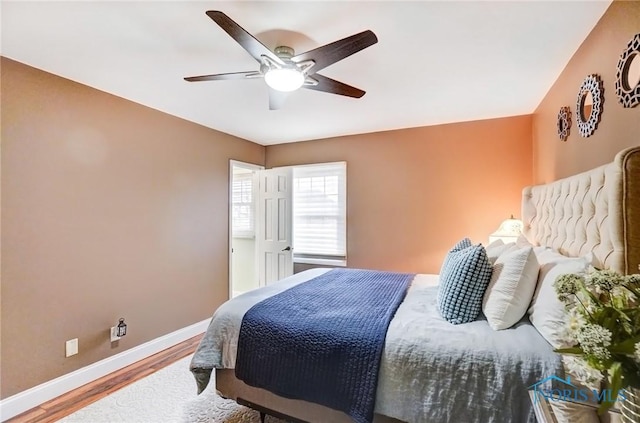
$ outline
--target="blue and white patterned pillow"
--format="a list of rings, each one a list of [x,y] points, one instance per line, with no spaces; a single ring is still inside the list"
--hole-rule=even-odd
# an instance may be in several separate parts
[[[440,273],[441,276],[446,267],[449,259],[449,255],[454,252],[462,250],[472,246],[473,245],[471,241],[467,236],[453,246],[449,251],[443,262]],[[441,296],[444,291],[442,288],[444,282],[440,276],[439,284],[441,288],[438,291],[437,302],[440,303],[441,301]]]
[[[479,244],[456,251],[451,251],[447,256],[441,270],[437,304],[440,314],[449,322],[455,324],[467,323],[476,320],[481,311],[483,297],[491,277],[493,269],[484,247]]]

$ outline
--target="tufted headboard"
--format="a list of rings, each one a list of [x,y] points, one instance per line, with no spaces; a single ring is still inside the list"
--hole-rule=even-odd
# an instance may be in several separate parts
[[[547,184],[527,187],[523,190],[522,215],[524,226],[524,234],[532,244],[550,247],[567,256],[581,256],[593,251],[597,263],[603,267],[627,274],[640,272],[640,146],[626,149],[617,154],[613,162],[583,173]]]

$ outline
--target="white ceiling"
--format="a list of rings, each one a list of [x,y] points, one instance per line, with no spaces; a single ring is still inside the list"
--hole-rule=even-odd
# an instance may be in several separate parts
[[[312,2],[236,1],[224,2],[112,1],[36,2],[1,1],[1,52],[4,56],[194,122],[265,145],[361,133],[532,113],[572,56],[609,5],[611,1],[407,1],[336,1]],[[262,79],[187,83],[182,77],[205,74],[257,70],[259,64],[205,14],[207,10],[221,10],[270,48],[287,44],[300,53],[370,28],[377,36],[380,42],[321,71],[324,75],[368,91],[361,100],[304,89],[291,94],[282,110],[269,111],[266,85]]]

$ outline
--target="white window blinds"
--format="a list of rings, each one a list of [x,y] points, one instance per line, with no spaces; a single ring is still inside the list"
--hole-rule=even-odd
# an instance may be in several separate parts
[[[337,257],[344,258],[346,254],[346,162],[302,166],[293,167],[293,241],[295,256],[330,257]]]
[[[243,173],[234,175],[232,189],[232,201],[233,237],[254,237],[254,213],[253,190],[253,173]]]

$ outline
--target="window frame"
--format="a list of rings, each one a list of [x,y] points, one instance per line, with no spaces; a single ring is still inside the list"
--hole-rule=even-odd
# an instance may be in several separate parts
[[[293,219],[292,223],[293,237],[293,262],[296,264],[305,264],[335,266],[341,266],[343,267],[347,265],[347,161],[341,161],[339,162],[331,162],[292,166],[292,189]],[[338,183],[337,190],[338,202],[337,230],[342,232],[342,234],[337,234],[337,242],[341,244],[343,251],[338,251],[334,254],[328,253],[311,252],[307,251],[303,252],[298,252],[299,248],[295,244],[296,234],[296,203],[300,201],[299,198],[296,202],[296,179],[302,178],[295,173],[304,173],[305,170],[310,171],[306,177],[313,177],[313,168],[330,167],[342,166],[338,175]],[[321,175],[315,177],[326,177],[331,175],[323,175],[320,170]]]
[[[254,239],[256,231],[256,198],[257,192],[255,172],[234,174],[231,189],[230,209],[232,224],[231,237],[233,238]],[[237,230],[236,227],[237,226],[234,220],[234,209],[236,205],[243,206],[248,206],[250,209],[250,214],[249,218],[250,228],[248,229]],[[234,185],[237,181],[241,182],[250,181],[250,190],[251,196],[250,201],[246,202],[244,201],[234,202]]]

